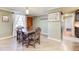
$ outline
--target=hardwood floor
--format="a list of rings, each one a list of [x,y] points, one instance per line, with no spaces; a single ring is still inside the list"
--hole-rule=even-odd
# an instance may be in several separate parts
[[[24,46],[17,44],[16,38],[12,38],[8,39],[0,40],[0,51],[62,51],[63,49],[60,42],[58,42],[48,39],[44,36],[41,36],[41,44],[39,45],[40,44],[36,44],[36,48],[34,48],[31,46],[30,46],[27,48]]]

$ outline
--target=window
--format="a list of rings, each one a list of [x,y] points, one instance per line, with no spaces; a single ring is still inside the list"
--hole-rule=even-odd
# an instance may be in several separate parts
[[[17,22],[16,27],[20,26],[24,27],[24,22],[22,22],[26,19],[23,19],[23,16],[19,16]]]
[[[18,26],[21,26],[25,28],[22,30],[26,32],[26,17],[25,19],[26,16],[25,15],[13,14],[13,36],[16,36],[17,35],[16,32]]]

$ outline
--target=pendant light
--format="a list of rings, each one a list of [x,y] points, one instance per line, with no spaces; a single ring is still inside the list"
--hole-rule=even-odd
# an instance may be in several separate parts
[[[27,7],[26,9],[26,15],[30,14],[29,13],[29,9]]]

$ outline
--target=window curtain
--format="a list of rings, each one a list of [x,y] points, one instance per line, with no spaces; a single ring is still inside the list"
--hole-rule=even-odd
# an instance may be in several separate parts
[[[17,35],[16,30],[17,27],[20,26],[24,27],[24,30],[22,30],[26,32],[26,16],[25,15],[13,14],[13,36],[16,36]]]

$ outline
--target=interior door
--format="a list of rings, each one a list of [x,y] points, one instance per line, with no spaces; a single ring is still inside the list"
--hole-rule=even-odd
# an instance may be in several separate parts
[[[32,16],[28,16],[27,19],[27,29],[28,31],[32,30],[33,24],[33,17]]]

